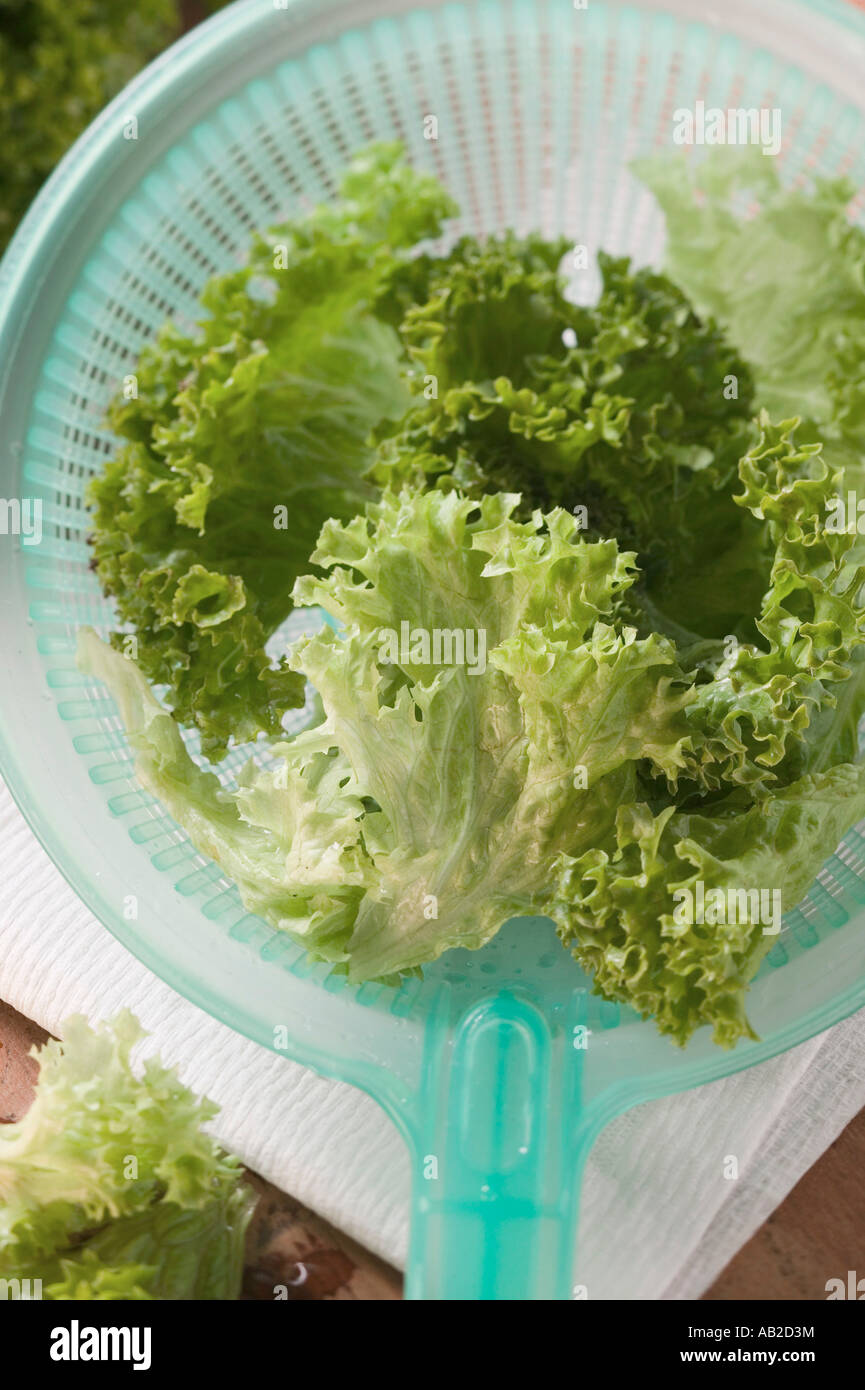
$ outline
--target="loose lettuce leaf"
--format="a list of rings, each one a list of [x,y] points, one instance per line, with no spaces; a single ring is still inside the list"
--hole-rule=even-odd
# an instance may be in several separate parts
[[[294,588],[295,603],[325,606],[344,626],[344,637],[327,628],[294,644],[290,665],[307,676],[320,694],[325,720],[279,749],[284,763],[274,772],[250,773],[233,795],[192,767],[182,742],[131,663],[90,634],[82,638],[81,665],[107,680],[120,704],[141,779],[167,806],[200,847],[223,863],[251,907],[322,956],[344,965],[353,980],[387,978],[423,965],[454,945],[480,947],[510,916],[543,912],[551,887],[549,866],[559,852],[575,853],[612,829],[617,805],[634,797],[638,764],[672,780],[685,763],[685,709],[692,696],[676,667],[672,644],[655,633],[644,639],[617,618],[621,601],[634,579],[633,556],[620,553],[614,541],[586,542],[563,510],[515,521],[516,496],[495,493],[475,501],[452,492],[390,494],[349,523],[327,522],[312,560],[329,571],[325,578],[305,577]],[[383,649],[383,633],[410,630],[484,633],[485,663],[436,665],[422,651],[420,663]]]
[[[239,1297],[242,1274],[245,1233],[250,1211],[249,1198],[240,1190],[216,1197],[200,1208],[187,1208],[164,1199],[110,1222],[87,1234],[83,1244],[74,1244],[49,1257],[43,1255],[15,1265],[16,1278],[42,1279],[42,1298],[53,1300],[139,1301],[144,1300],[227,1300]]]
[[[862,645],[865,640],[865,611],[858,601],[865,570],[858,562],[854,536],[826,529],[827,501],[840,486],[840,474],[829,471],[819,444],[798,444],[796,420],[773,425],[763,413],[758,440],[740,462],[738,472],[743,489],[732,500],[761,524],[761,541],[773,559],[768,585],[756,617],[757,641],[706,649],[692,671],[697,693],[686,714],[693,735],[694,773],[705,790],[748,783],[757,792],[826,766],[828,743],[849,759],[857,757],[856,726],[860,698]]]
[[[597,305],[582,308],[567,302],[558,266],[564,248],[507,237],[468,251],[462,243],[455,249],[461,259],[441,265],[428,303],[408,311],[400,332],[417,367],[414,380],[422,396],[395,431],[381,431],[371,478],[390,485],[457,487],[474,495],[498,489],[521,492],[523,516],[536,507],[586,508],[581,519],[590,535],[615,535],[622,546],[638,552],[642,574],[637,593],[653,607],[657,626],[673,635],[679,626],[706,637],[754,635],[741,616],[756,609],[768,575],[758,527],[732,503],[738,463],[754,436],[750,370],[711,321],[699,319],[680,290],[667,278],[602,253],[598,259],[604,284]],[[515,334],[513,322],[519,314],[524,330]]]
[[[787,909],[862,809],[862,773],[857,767],[822,768],[823,743],[808,743],[813,723],[835,713],[833,692],[855,678],[865,619],[853,600],[862,578],[846,561],[851,538],[822,530],[821,502],[833,482],[815,447],[798,448],[791,422],[776,428],[763,419],[759,443],[740,462],[738,503],[758,520],[774,558],[757,625],[759,642],[690,668],[671,640],[653,631],[644,636],[628,621],[637,573],[634,557],[609,540],[587,541],[562,509],[520,521],[513,493],[467,498],[452,490],[389,493],[350,522],[327,521],[312,560],[328,573],[297,580],[294,602],[325,607],[341,626],[299,639],[288,659],[319,691],[323,720],[276,749],[279,765],[264,773],[250,767],[233,793],[193,765],[178,731],[132,663],[86,632],[81,639],[81,666],[106,680],[120,705],[141,780],[236,881],[247,906],[356,980],[387,979],[417,969],[453,946],[481,947],[510,916],[551,914],[604,995],[656,1014],[661,1028],[681,1043],[702,1023],[726,1046],[748,1031],[741,1000],[766,943],[760,926],[747,920],[731,928],[669,933],[663,917],[671,893],[686,880],[682,855],[709,886],[779,888]],[[417,634],[484,633],[486,662],[437,664]]]
[[[240,1165],[200,1129],[217,1111],[210,1102],[197,1099],[158,1060],[148,1059],[139,1080],[132,1071],[129,1052],[143,1031],[126,1010],[113,1021],[92,1030],[80,1015],[65,1021],[63,1042],[50,1041],[38,1053],[40,1069],[34,1102],[21,1120],[0,1130],[0,1278],[42,1278],[45,1297],[236,1297],[239,1286],[243,1236],[251,1204],[240,1184]],[[67,1292],[50,1293],[55,1284]],[[92,1292],[71,1292],[87,1285]]]
[[[292,582],[305,567],[324,519],[351,516],[375,491],[362,476],[371,459],[366,436],[382,419],[398,419],[408,404],[400,342],[387,320],[400,302],[399,276],[420,241],[434,235],[454,208],[439,184],[405,165],[397,145],[379,145],[357,157],[342,180],[341,198],[255,239],[245,268],[211,280],[202,297],[208,317],[190,334],[170,324],[143,354],[137,370],[137,397],[114,402],[110,424],[126,442],[91,486],[93,565],[105,592],[115,599],[120,620],[134,630],[138,662],[149,681],[167,686],[175,718],[200,730],[204,752],[213,759],[223,756],[230,740],[243,744],[261,732],[279,734],[282,713],[303,702],[302,683],[281,658],[271,663],[264,644],[289,613]]]
[[[714,316],[754,369],[757,403],[777,419],[799,416],[817,426],[831,464],[848,469],[848,486],[862,488],[865,463],[865,232],[849,220],[848,208],[856,190],[846,179],[817,179],[811,187],[784,188],[774,163],[754,149],[718,148],[700,160],[656,155],[638,162],[635,170],[655,195],[667,219],[667,268],[700,310]]]
[[[44,1299],[51,1301],[152,1301],[156,1296],[148,1291],[148,1286],[152,1283],[155,1267],[130,1264],[115,1266],[104,1264],[92,1250],[85,1246],[79,1254],[70,1254],[58,1260],[56,1266],[52,1266],[48,1279],[42,1274]]]
[[[729,923],[702,924],[677,921],[677,889],[695,891],[699,880],[707,896],[712,889],[740,892],[755,888],[779,892],[782,911],[788,911],[800,901],[819,869],[850,825],[865,814],[865,765],[841,765],[746,804],[735,794],[708,814],[682,812],[671,806],[656,814],[644,803],[622,806],[618,813],[614,845],[560,860],[557,899],[551,910],[563,941],[594,978],[595,988],[607,998],[621,1001],[656,1019],[660,1031],[683,1045],[700,1025],[711,1023],[715,1042],[730,1047],[742,1036],[756,1037],[744,1011],[745,987],[777,936],[764,930],[766,919],[754,900]]]

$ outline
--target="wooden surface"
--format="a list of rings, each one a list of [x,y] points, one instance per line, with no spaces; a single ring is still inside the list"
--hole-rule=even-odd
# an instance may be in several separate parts
[[[824,1300],[827,1279],[846,1278],[848,1269],[865,1278],[865,1111],[861,1112],[728,1266],[705,1296],[708,1300]],[[248,1237],[243,1297],[271,1301],[278,1286],[286,1291],[282,1296],[296,1301],[395,1300],[401,1297],[401,1278],[397,1272],[264,1180],[250,1173],[248,1180],[259,1196]],[[29,1104],[37,1070],[28,1050],[48,1035],[0,1001],[0,1124],[20,1118]]]

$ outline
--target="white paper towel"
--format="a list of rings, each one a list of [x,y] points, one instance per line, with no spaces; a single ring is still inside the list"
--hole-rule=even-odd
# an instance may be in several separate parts
[[[0,782],[0,997],[55,1034],[66,1016],[79,1011],[96,1020],[129,1006],[151,1035],[145,1047],[179,1068],[185,1083],[221,1105],[213,1131],[245,1163],[397,1266],[404,1263],[409,1226],[409,1156],[393,1126],[372,1100],[351,1087],[325,1079],[238,1036],[184,1000],[141,965],[93,918],[48,859]],[[638,1107],[607,1126],[590,1156],[584,1181],[576,1277],[592,1299],[695,1299],[865,1102],[865,1011],[782,1057],[708,1087]],[[814,1271],[814,1297],[837,1271]],[[737,1158],[739,1178],[724,1177],[727,1155]]]

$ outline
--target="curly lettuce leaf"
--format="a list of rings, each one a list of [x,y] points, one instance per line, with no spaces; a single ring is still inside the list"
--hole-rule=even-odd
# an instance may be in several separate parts
[[[771,900],[739,897],[755,890],[778,893],[782,912],[790,910],[801,900],[819,869],[851,824],[865,815],[865,765],[841,765],[745,804],[737,793],[705,814],[668,807],[657,814],[641,802],[620,807],[613,845],[560,859],[556,901],[550,910],[562,940],[594,978],[595,989],[609,999],[618,1000],[655,1019],[661,1032],[683,1045],[699,1026],[711,1024],[716,1043],[729,1048],[742,1037],[756,1037],[745,1013],[745,992],[766,953],[776,939]],[[696,907],[698,881],[707,900],[712,890],[736,894],[736,910],[717,914],[727,920],[699,923]],[[692,894],[691,900],[673,895],[684,890]],[[681,911],[690,901],[694,911]]]
[[[353,979],[380,977],[423,964],[453,945],[480,947],[511,916],[541,912],[548,889],[547,865],[559,846],[587,841],[609,824],[616,804],[633,784],[634,765],[643,758],[670,775],[683,761],[685,690],[678,689],[671,645],[656,636],[640,641],[632,628],[615,624],[616,606],[633,579],[632,558],[610,541],[590,543],[575,535],[572,519],[560,511],[515,522],[515,495],[488,495],[476,503],[457,494],[391,495],[346,526],[327,523],[313,560],[329,570],[327,578],[299,580],[296,601],[323,605],[346,626],[344,641],[329,630],[298,642],[291,659],[319,691],[327,718],[316,736],[331,739],[353,769],[355,787],[377,807],[365,817],[363,834],[377,879],[363,900],[345,952]],[[444,667],[398,658],[382,671],[381,633],[403,625],[418,631],[483,631],[487,666],[474,672],[468,664]]]
[[[705,789],[750,783],[754,792],[826,767],[830,747],[845,761],[857,758],[856,726],[861,700],[861,650],[865,641],[865,611],[858,601],[865,570],[858,562],[854,536],[827,528],[828,502],[839,486],[839,474],[829,471],[819,444],[798,444],[796,420],[773,425],[763,413],[758,440],[740,462],[738,472],[743,491],[732,500],[761,523],[761,539],[772,560],[770,580],[755,619],[756,641],[732,644],[725,650],[705,649],[692,672],[697,694],[686,715],[693,734],[694,774]]]
[[[441,265],[439,292],[407,314],[400,331],[418,367],[415,383],[423,396],[393,432],[382,432],[371,478],[388,485],[455,487],[474,495],[496,490],[520,491],[524,516],[535,507],[585,508],[583,522],[590,535],[615,535],[621,545],[638,552],[642,574],[637,593],[654,608],[660,629],[674,635],[678,626],[708,638],[742,630],[742,612],[756,609],[768,576],[757,527],[732,502],[738,462],[753,439],[751,377],[746,365],[711,321],[702,321],[670,279],[600,253],[603,288],[597,304],[583,309],[566,301],[558,266],[563,247],[554,243],[546,260],[536,239],[504,238],[483,244],[463,263]],[[512,323],[514,287],[525,330],[516,335]],[[428,400],[430,379],[438,393]]]
[[[397,145],[378,145],[357,157],[343,178],[339,199],[255,239],[246,266],[210,281],[202,297],[208,316],[190,335],[169,324],[140,358],[135,398],[115,400],[110,424],[126,442],[91,486],[93,565],[105,592],[115,599],[120,620],[134,631],[138,662],[149,681],[165,686],[176,719],[200,730],[204,752],[213,760],[223,756],[229,744],[280,733],[283,712],[304,702],[302,683],[281,658],[272,663],[264,645],[289,613],[292,582],[305,567],[322,523],[329,516],[350,518],[376,491],[362,476],[372,457],[366,442],[372,426],[400,417],[408,404],[402,347],[384,309],[400,299],[393,283],[421,241],[436,234],[454,206],[435,180],[408,168]]]
[[[127,1283],[132,1297],[235,1297],[239,1284],[243,1235],[250,1211],[250,1200],[240,1184],[241,1168],[201,1128],[217,1111],[209,1101],[196,1099],[157,1059],[146,1060],[140,1080],[132,1070],[129,1052],[143,1034],[136,1020],[127,1012],[93,1030],[80,1015],[65,1021],[63,1042],[49,1041],[38,1053],[40,1071],[34,1100],[23,1119],[0,1130],[0,1277],[42,1279],[45,1286],[63,1285],[70,1290],[89,1283],[96,1292],[56,1294],[60,1297],[109,1297],[105,1288]]]
[[[849,487],[863,487],[865,465],[865,231],[849,221],[848,208],[856,189],[847,179],[817,179],[811,187],[784,188],[774,163],[753,149],[720,148],[699,161],[658,155],[639,161],[634,168],[656,197],[667,219],[666,267],[700,310],[714,316],[754,369],[757,403],[778,420],[796,415],[816,425],[832,466],[847,469]]]
[[[164,1199],[88,1232],[83,1244],[73,1244],[50,1257],[42,1256],[14,1266],[18,1279],[41,1279],[43,1299],[64,1301],[229,1300],[239,1297],[243,1265],[245,1234],[250,1212],[250,1199],[240,1187],[193,1209]]]
[[[51,1268],[47,1279],[42,1274],[43,1286],[43,1298],[48,1301],[152,1301],[156,1296],[147,1290],[153,1279],[155,1267],[130,1264],[115,1266],[105,1264],[87,1246],[78,1254],[70,1254],[58,1260],[56,1265]]]
[[[550,353],[562,353],[562,334],[571,322],[574,307],[566,300],[560,266],[570,246],[565,239],[546,240],[535,232],[523,238],[510,231],[480,240],[470,236],[461,238],[447,256],[430,262],[425,283],[414,285],[415,299],[401,320],[400,336],[416,369],[435,380],[438,396],[466,383],[505,375],[518,386],[528,379],[533,360]]]
[[[612,827],[618,803],[634,798],[638,765],[673,780],[685,763],[685,710],[692,694],[678,672],[671,643],[655,633],[643,639],[617,615],[634,577],[633,558],[608,541],[589,542],[575,533],[573,519],[561,511],[515,521],[516,496],[495,494],[477,500],[434,492],[391,494],[348,523],[326,522],[313,561],[329,573],[297,581],[293,598],[299,605],[322,605],[344,625],[344,637],[327,628],[294,644],[289,660],[319,691],[325,720],[278,749],[284,763],[274,772],[250,772],[234,794],[192,766],[182,742],[131,663],[87,634],[82,642],[81,665],[109,681],[130,734],[139,776],[204,850],[225,865],[249,905],[319,955],[342,965],[354,980],[386,978],[420,967],[454,945],[480,947],[510,916],[542,913],[550,891],[549,865],[558,853],[586,848]],[[403,626],[422,633],[483,634],[484,660],[437,663],[430,652],[385,651],[386,633],[400,634]]]

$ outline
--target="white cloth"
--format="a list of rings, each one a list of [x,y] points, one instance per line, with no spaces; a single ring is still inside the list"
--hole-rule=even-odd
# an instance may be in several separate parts
[[[56,1034],[65,1016],[80,1011],[94,1021],[129,1006],[151,1035],[146,1046],[179,1068],[184,1082],[222,1107],[213,1128],[222,1143],[257,1171],[397,1266],[405,1260],[409,1220],[408,1155],[394,1127],[370,1097],[348,1086],[325,1079],[240,1037],[184,1000],[141,965],[93,918],[48,859],[0,782],[0,998]],[[583,1191],[576,1275],[592,1299],[697,1298],[865,1102],[865,1011],[780,1058],[696,1091],[639,1106],[607,1126],[589,1157]],[[727,1177],[729,1155],[737,1159],[739,1177]]]

